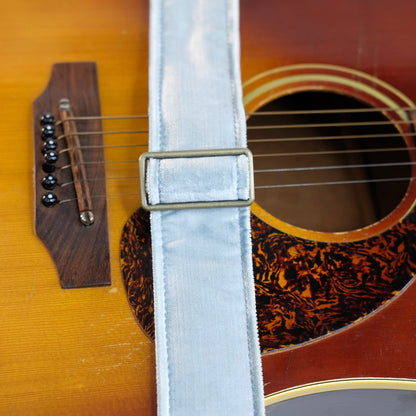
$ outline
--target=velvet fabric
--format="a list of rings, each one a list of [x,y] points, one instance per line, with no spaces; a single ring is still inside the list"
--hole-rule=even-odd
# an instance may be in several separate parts
[[[264,414],[263,388],[255,309],[254,284],[251,260],[250,208],[214,208],[160,211],[152,212],[151,221],[155,304],[158,410],[159,416],[198,415],[214,416],[229,415],[247,416]],[[239,63],[238,2],[233,0],[153,0],[151,4],[150,59],[149,85],[150,91],[150,151],[168,151],[246,147],[244,110],[242,104]],[[214,157],[150,160],[148,172],[149,203],[197,200],[248,199],[248,170],[245,156]]]

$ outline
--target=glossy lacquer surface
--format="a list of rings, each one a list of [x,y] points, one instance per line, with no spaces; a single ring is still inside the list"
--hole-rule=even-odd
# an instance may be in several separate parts
[[[97,65],[102,115],[147,114],[148,5],[145,1],[113,0],[60,3],[44,1],[5,2],[0,5],[0,45],[4,59],[0,71],[0,104],[3,116],[0,123],[1,155],[0,178],[2,185],[0,216],[1,314],[3,324],[0,339],[0,366],[3,374],[0,389],[0,414],[63,415],[151,415],[156,413],[155,378],[153,344],[141,329],[129,304],[120,267],[120,243],[123,227],[139,206],[137,166],[134,162],[105,164],[111,274],[112,285],[102,287],[65,290],[61,288],[56,267],[47,250],[35,234],[33,170],[34,164],[32,103],[45,90],[54,62],[94,61]],[[414,338],[416,331],[414,269],[414,220],[411,212],[414,195],[411,184],[406,203],[388,221],[366,233],[338,239],[283,224],[257,212],[254,227],[259,255],[256,272],[270,301],[261,294],[259,313],[262,344],[265,350],[270,350],[263,355],[263,369],[266,394],[313,381],[359,376],[416,378]],[[253,91],[253,77],[286,65],[313,63],[342,66],[381,79],[406,95],[411,102],[416,100],[415,65],[412,55],[415,33],[413,17],[416,7],[412,1],[297,1],[250,1],[241,1],[242,75],[246,96]],[[357,289],[353,297],[345,295],[344,301],[354,303],[357,310],[364,306],[369,296],[381,290],[395,295],[388,302],[372,301],[375,311],[345,327],[333,329],[331,317],[325,317],[316,334],[309,324],[326,308],[316,304],[316,293],[325,290],[332,277],[332,268],[338,268],[344,278],[338,288],[342,298],[345,287]],[[106,161],[136,160],[147,144],[147,133],[104,136],[104,144],[111,146],[126,144],[130,147],[106,147],[104,153]],[[146,120],[103,121],[103,130],[146,131]],[[299,314],[307,310],[308,320],[288,318],[283,310],[281,320],[271,319],[269,310],[282,311],[293,297],[299,302]],[[267,243],[268,253],[259,242],[265,229],[271,230],[274,245]],[[262,263],[272,264],[279,276],[269,280]],[[247,111],[253,111],[265,103],[260,95],[248,104]],[[335,314],[342,320],[346,316],[343,303]],[[313,334],[299,335],[306,326]],[[276,330],[284,331],[286,339],[278,337]],[[361,79],[354,71],[348,79]],[[367,82],[375,90],[379,83]],[[268,99],[276,98],[276,88]],[[136,254],[138,261],[143,259],[141,252]]]

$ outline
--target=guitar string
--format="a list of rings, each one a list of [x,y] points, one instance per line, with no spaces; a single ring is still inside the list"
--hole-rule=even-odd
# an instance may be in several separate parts
[[[291,172],[306,171],[325,170],[348,169],[360,169],[380,167],[390,167],[407,166],[411,166],[416,165],[416,162],[408,161],[404,162],[394,162],[380,163],[362,164],[340,165],[313,166],[302,167],[288,168],[282,168],[260,169],[254,169],[254,173],[274,173]]]
[[[254,116],[281,115],[298,115],[319,114],[323,114],[358,113],[381,112],[388,112],[411,111],[415,111],[416,107],[373,107],[369,108],[355,108],[333,109],[306,110],[287,110],[265,111],[261,111],[249,112],[245,115]]]
[[[392,147],[386,148],[364,149],[333,150],[323,151],[297,152],[272,153],[262,154],[254,154],[252,158],[280,157],[314,156],[323,155],[339,155],[352,154],[367,153],[398,152],[411,151],[416,150],[415,146],[411,147]],[[123,160],[107,160],[89,161],[81,163],[69,164],[62,166],[56,166],[56,169],[63,171],[74,166],[87,165],[94,165],[128,163],[137,163],[139,159],[127,159]],[[371,163],[366,166],[371,168]]]
[[[251,117],[253,116],[276,115],[291,115],[314,114],[331,114],[352,113],[387,112],[410,111],[415,111],[416,107],[373,107],[369,108],[361,108],[359,109],[355,108],[333,109],[309,110],[291,110],[269,111],[265,111],[247,112],[246,115]],[[59,120],[55,122],[56,126],[68,121],[83,121],[106,120],[139,119],[147,119],[149,115],[120,115],[118,116],[86,116],[70,117],[64,120]]]
[[[84,121],[105,120],[113,120],[134,119],[146,119],[149,117],[146,115],[123,115],[121,116],[85,116],[69,117],[65,119],[56,121],[54,126],[57,126],[64,123],[64,122],[73,121]]]
[[[271,173],[285,173],[290,172],[327,170],[346,169],[358,169],[372,167],[390,167],[411,166],[416,165],[416,162],[409,161],[405,162],[395,162],[381,163],[363,164],[341,165],[312,166],[305,167],[287,168],[258,169],[253,170],[254,174]],[[85,181],[90,182],[102,181],[119,180],[139,179],[139,174],[134,176],[90,178],[87,179],[83,178],[76,181],[70,181],[57,185],[63,188],[76,183]],[[395,178],[385,178],[386,182]],[[303,184],[294,184],[291,186],[300,186]],[[269,187],[273,187],[276,185],[269,185]],[[402,177],[400,180],[404,180]],[[411,178],[407,178],[408,181]]]
[[[142,147],[146,147],[149,145],[145,144],[141,144],[136,143],[132,144],[128,144],[108,145],[85,145],[69,147],[59,150],[58,153],[60,154],[75,150],[88,150],[97,149],[118,148],[123,148]]]
[[[98,135],[102,135],[123,134],[146,134],[150,132],[147,130],[127,130],[123,131],[121,130],[119,131],[85,131],[63,134],[57,137],[56,136],[56,140],[61,140],[69,136],[79,136]]]
[[[376,121],[340,123],[320,123],[298,124],[272,125],[251,126],[247,126],[247,130],[293,129],[299,128],[345,127],[343,128],[354,127],[366,127],[373,126],[392,125],[390,126],[399,125],[408,125],[412,122],[402,120],[400,121]],[[149,130],[121,130],[117,131],[79,131],[72,133],[63,134],[56,137],[56,140],[61,140],[69,136],[105,135],[116,134],[148,134]]]
[[[368,153],[391,152],[407,151],[412,150],[416,150],[416,147],[394,147],[392,148],[387,148],[365,149],[359,149],[337,150],[323,151],[301,152],[292,152],[278,153],[256,154],[252,157],[290,157],[306,156],[325,155],[343,155],[347,154]]]
[[[298,184],[287,184],[267,185],[263,185],[255,186],[255,189],[283,188],[296,187],[318,186],[337,185],[359,184],[366,183],[394,182],[404,181],[408,181],[416,179],[416,177],[412,176],[411,177],[389,178],[374,179],[356,180],[334,181],[318,182],[314,182]],[[135,197],[140,196],[140,193],[122,193],[118,194],[114,194],[92,195],[91,196],[92,199],[98,198],[127,197]],[[60,202],[57,203],[62,204],[71,202],[79,200],[78,198],[69,198],[58,201]]]
[[[403,134],[399,133],[393,133],[391,134],[387,133],[385,134],[340,135],[334,136],[312,136],[294,137],[272,138],[260,138],[248,139],[246,143],[263,143],[286,142],[312,141],[341,140],[366,139],[400,138],[407,137],[415,137],[416,133],[407,133]],[[73,150],[105,149],[110,148],[144,147],[149,146],[146,144],[133,143],[131,144],[103,145],[86,145],[67,147],[60,150],[57,152],[60,154]]]
[[[247,130],[283,129],[300,128],[304,128],[341,127],[377,126],[382,125],[401,125],[403,124],[408,125],[412,122],[402,120],[400,121],[376,121],[354,122],[330,123],[291,124],[281,125],[269,125],[251,126],[247,126]]]
[[[391,134],[388,133],[384,134],[373,134],[351,135],[323,136],[310,136],[298,137],[290,138],[292,137],[274,138],[248,139],[247,142],[250,143],[276,142],[288,142],[307,141],[318,140],[316,141],[335,140],[340,140],[363,139],[394,138],[412,137],[416,136],[416,133],[393,133]]]

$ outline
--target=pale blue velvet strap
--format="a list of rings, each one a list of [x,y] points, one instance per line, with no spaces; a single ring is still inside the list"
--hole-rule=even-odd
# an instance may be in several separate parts
[[[250,208],[211,208],[160,211],[152,212],[151,221],[154,275],[158,403],[159,416],[197,415],[218,416],[264,415],[263,391],[255,309],[254,285],[251,260]],[[150,152],[202,149],[241,148],[246,146],[244,110],[242,106],[239,63],[238,4],[237,0],[154,0],[151,4],[150,63],[149,81],[150,95]],[[248,198],[248,170],[246,156],[151,159],[148,165],[148,191],[150,204],[207,200],[243,200]]]

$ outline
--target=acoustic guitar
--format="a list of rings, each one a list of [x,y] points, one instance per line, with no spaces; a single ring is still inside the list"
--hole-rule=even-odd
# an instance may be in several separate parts
[[[259,331],[268,414],[296,414],[297,410],[284,408],[295,397],[319,397],[332,391],[367,392],[373,403],[398,392],[390,402],[407,403],[407,412],[414,412],[416,368],[416,288],[413,277],[416,269],[415,157],[414,128],[416,89],[412,51],[416,31],[412,17],[416,7],[412,1],[306,2],[241,0],[242,73],[248,128],[248,142],[255,160],[256,202],[252,208],[253,255]],[[1,268],[1,309],[3,328],[0,340],[1,385],[0,415],[151,415],[156,413],[150,235],[147,214],[140,207],[137,158],[147,147],[148,3],[142,0],[87,0],[75,3],[29,2],[1,4],[1,49],[5,57],[1,72],[2,139]],[[357,396],[343,396],[349,406]]]

